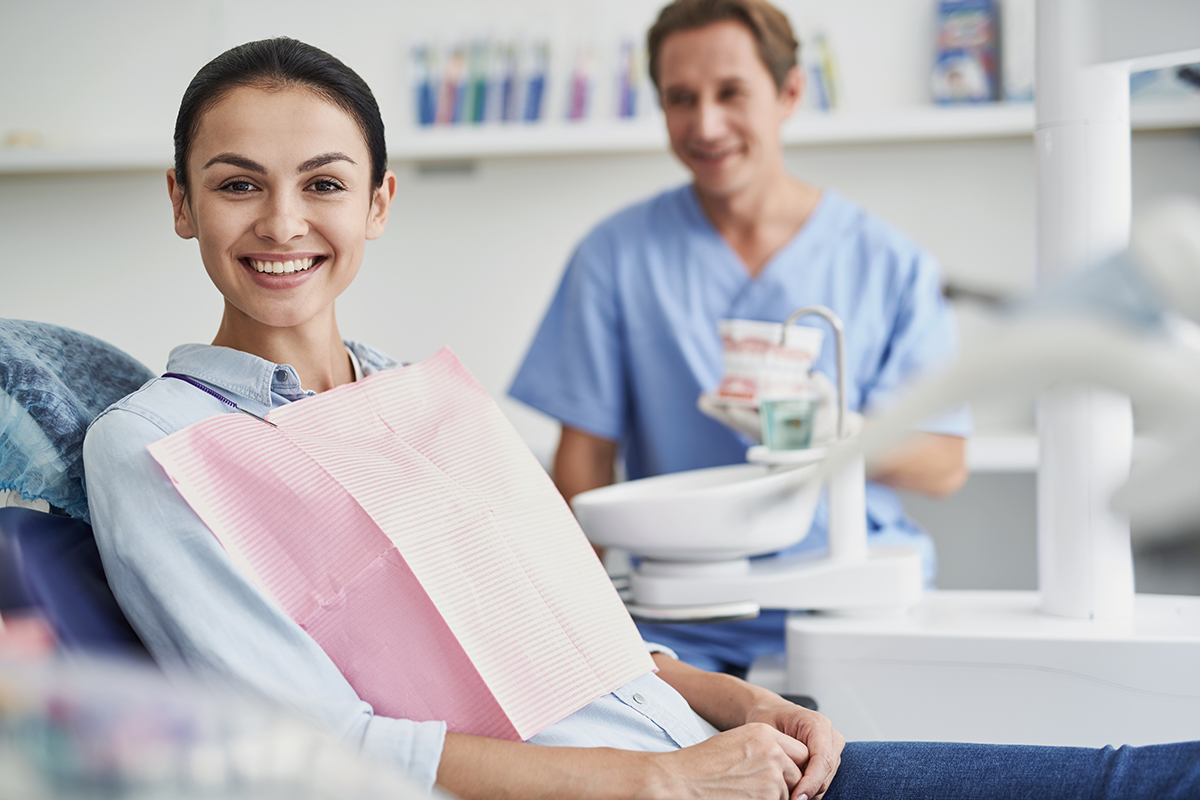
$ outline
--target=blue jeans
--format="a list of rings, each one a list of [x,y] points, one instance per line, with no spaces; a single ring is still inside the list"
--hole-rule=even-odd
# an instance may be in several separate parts
[[[1200,797],[1200,742],[1100,749],[1014,745],[902,742],[852,742],[843,751],[841,765],[824,800],[884,798],[888,800],[1013,800],[1028,798],[1066,800],[1144,798],[1148,800],[1193,800]]]

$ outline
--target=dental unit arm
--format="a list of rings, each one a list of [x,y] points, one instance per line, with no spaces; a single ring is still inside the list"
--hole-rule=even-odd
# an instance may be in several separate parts
[[[1200,498],[1196,481],[1200,470],[1200,351],[1185,346],[1173,333],[1182,323],[1173,313],[1200,324],[1200,201],[1182,197],[1161,201],[1134,222],[1129,250],[1038,294],[1010,311],[1008,322],[991,342],[964,354],[957,364],[925,381],[854,440],[838,444],[818,468],[820,477],[833,475],[848,464],[894,445],[922,420],[946,408],[986,396],[1035,392],[1051,385],[1068,383],[1098,385],[1129,395],[1140,407],[1177,424],[1182,433],[1172,446],[1137,468],[1113,496],[1114,509],[1148,526],[1171,527],[1200,520]]]

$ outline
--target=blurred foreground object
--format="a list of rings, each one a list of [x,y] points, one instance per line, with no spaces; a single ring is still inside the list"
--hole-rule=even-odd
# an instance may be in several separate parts
[[[305,800],[320,798],[388,798],[394,800],[429,796],[396,773],[369,762],[326,737],[288,711],[241,693],[201,684],[192,679],[168,676],[142,663],[105,660],[43,660],[28,662],[0,660],[0,797],[10,800],[41,800],[45,798],[239,798]]]

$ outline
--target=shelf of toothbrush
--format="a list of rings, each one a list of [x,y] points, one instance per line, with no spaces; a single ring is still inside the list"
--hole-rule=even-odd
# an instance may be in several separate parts
[[[546,121],[528,124],[449,126],[410,129],[392,135],[389,159],[393,165],[437,161],[557,155],[584,155],[665,152],[668,139],[657,115],[637,120]],[[1028,137],[1033,134],[1034,112],[1032,104],[995,103],[959,106],[915,106],[874,111],[800,112],[784,129],[784,144],[791,147],[833,145]],[[123,172],[167,169],[173,159],[170,144],[154,143],[0,148],[0,175],[87,172]],[[1131,114],[1134,131],[1200,128],[1200,99],[1183,102],[1133,104]]]

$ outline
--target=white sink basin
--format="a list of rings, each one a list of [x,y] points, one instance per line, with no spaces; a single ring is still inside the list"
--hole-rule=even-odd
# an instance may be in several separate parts
[[[820,483],[811,479],[816,467],[809,466],[773,472],[764,464],[743,464],[690,471],[620,483],[582,493],[573,498],[572,507],[587,537],[597,545],[619,547],[646,558],[670,561],[706,561],[727,560],[777,551],[798,542],[807,534],[820,492]]]

